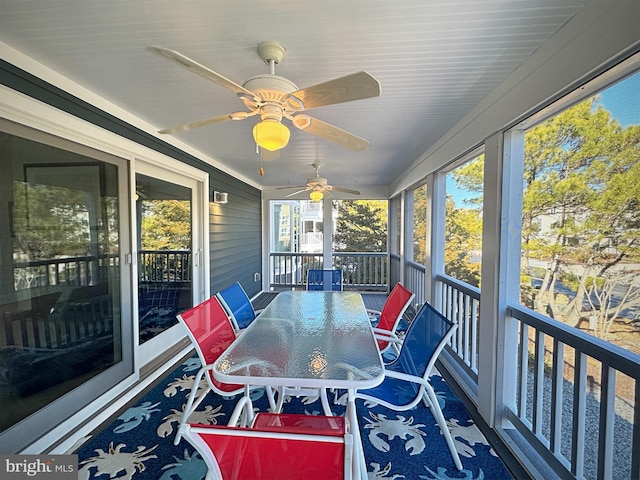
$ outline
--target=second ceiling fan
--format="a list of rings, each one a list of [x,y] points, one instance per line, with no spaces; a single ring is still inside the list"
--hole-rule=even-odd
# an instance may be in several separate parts
[[[298,188],[299,190],[288,195],[285,197],[291,197],[303,192],[310,191],[309,196],[312,201],[321,201],[325,192],[329,193],[333,191],[351,194],[352,195],[360,195],[360,191],[329,185],[326,178],[320,177],[319,174],[320,162],[314,162],[312,165],[315,171],[314,177],[307,178],[306,185],[295,186],[277,187],[277,189],[285,189]]]
[[[159,47],[146,47],[151,51],[180,65],[214,83],[236,94],[249,111],[239,111],[160,130],[160,134],[169,134],[230,120],[243,120],[252,116],[259,116],[261,120],[253,129],[254,139],[259,146],[271,151],[277,151],[288,144],[290,133],[287,127],[281,123],[284,116],[297,128],[354,151],[361,151],[370,144],[367,140],[301,112],[324,106],[378,96],[380,95],[380,84],[373,76],[363,71],[301,89],[288,79],[275,75],[275,65],[281,62],[285,54],[285,49],[277,42],[268,41],[260,43],[257,49],[258,54],[269,66],[271,72],[250,77],[242,86],[236,83],[176,51]]]

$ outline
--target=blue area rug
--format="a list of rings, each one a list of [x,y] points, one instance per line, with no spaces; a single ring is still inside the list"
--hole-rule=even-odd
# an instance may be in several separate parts
[[[369,479],[412,479],[445,480],[453,479],[482,480],[512,479],[502,462],[490,447],[462,404],[454,395],[441,377],[434,375],[431,380],[439,399],[464,467],[461,472],[456,469],[444,439],[430,411],[421,404],[412,410],[404,412],[395,412],[379,406],[370,406],[358,399],[357,408]],[[184,438],[177,447],[172,444],[187,398],[200,365],[196,355],[175,369],[139,401],[75,452],[79,455],[79,479],[190,480],[200,480],[206,476],[206,464]],[[219,397],[211,392],[189,419],[193,422],[211,424],[226,424],[238,398]],[[321,414],[322,410],[318,397],[291,398],[284,406],[284,412],[314,414]],[[345,409],[343,391],[328,394],[334,414],[343,414]],[[267,412],[268,402],[262,390],[254,392],[254,407]]]

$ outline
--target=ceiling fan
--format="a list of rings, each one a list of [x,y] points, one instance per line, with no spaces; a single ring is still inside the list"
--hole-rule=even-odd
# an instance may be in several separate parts
[[[314,177],[307,178],[306,185],[302,186],[293,186],[279,187],[276,189],[281,189],[298,188],[299,190],[286,196],[290,197],[306,191],[310,191],[309,197],[313,201],[321,201],[325,192],[329,193],[333,191],[346,193],[354,195],[360,195],[360,191],[330,185],[327,183],[327,179],[319,176],[319,169],[322,163],[318,162],[314,162],[312,165],[315,171]]]
[[[288,79],[275,75],[275,65],[281,62],[285,55],[285,48],[277,42],[267,41],[259,44],[257,50],[258,54],[269,66],[271,72],[250,77],[242,86],[234,82],[176,51],[159,47],[147,47],[148,50],[173,62],[236,94],[248,110],[235,112],[160,130],[160,134],[169,134],[230,120],[243,120],[252,116],[259,116],[261,120],[253,129],[254,139],[259,146],[270,151],[276,151],[287,145],[290,133],[287,127],[282,124],[282,117],[286,118],[297,128],[354,151],[359,151],[369,146],[367,140],[301,112],[323,106],[378,96],[380,95],[380,84],[373,76],[363,71],[301,89]]]

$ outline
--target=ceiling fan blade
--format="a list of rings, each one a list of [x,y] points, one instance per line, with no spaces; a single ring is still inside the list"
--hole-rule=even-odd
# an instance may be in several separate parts
[[[286,195],[285,199],[286,198],[291,197],[304,192],[308,190],[308,189],[304,188],[306,189],[299,190],[293,193]]]
[[[341,187],[332,186],[331,189],[333,191],[341,192],[356,195],[360,195],[361,192],[356,190],[353,190]]]
[[[163,134],[171,134],[203,126],[218,123],[232,119],[233,114],[226,114],[198,121],[180,125],[164,129],[158,131],[158,133]]]
[[[296,188],[300,189],[301,188],[306,190],[307,188],[307,186],[305,185],[300,185],[296,186],[290,186],[276,187],[276,189],[287,189]],[[300,190],[303,191],[305,190]]]
[[[243,96],[249,96],[257,101],[259,101],[255,94],[238,84],[217,73],[203,65],[176,51],[160,47],[148,46],[147,50],[159,55],[197,74],[221,87]]]
[[[288,95],[287,105],[295,111],[307,110],[323,106],[351,101],[373,97],[380,95],[380,82],[367,72],[362,71],[350,75],[325,82],[306,88],[295,91]]]
[[[302,130],[335,143],[353,151],[360,151],[368,147],[369,141],[332,125],[304,114],[299,114],[291,118],[293,125]]]

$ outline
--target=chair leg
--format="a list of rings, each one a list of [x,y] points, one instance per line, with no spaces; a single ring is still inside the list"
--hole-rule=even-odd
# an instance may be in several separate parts
[[[277,390],[278,392],[276,405],[274,411],[273,409],[273,413],[278,413],[278,414],[282,412],[283,405],[284,403],[285,393],[286,387],[279,387]]]
[[[325,388],[320,388],[320,397],[324,412],[326,416],[333,416],[333,414],[330,407],[327,396],[327,393]]]
[[[459,455],[456,449],[452,437],[441,409],[438,402],[437,397],[433,389],[429,384],[425,388],[425,392],[422,398],[430,405],[428,405],[438,424],[447,443],[455,464],[458,470],[462,470],[463,468]]]
[[[183,413],[174,441],[174,445],[178,445],[180,441],[189,416],[199,405],[210,390],[210,388],[207,383],[207,388],[196,401],[196,394],[205,372],[204,368],[201,368],[196,376]]]
[[[228,426],[238,427],[247,427],[252,425],[254,417],[253,404],[249,395],[245,394],[237,403],[228,421]]]
[[[277,411],[277,405],[273,390],[271,386],[265,386],[264,388],[268,400],[269,406],[270,411],[273,413],[279,413],[279,411]]]

